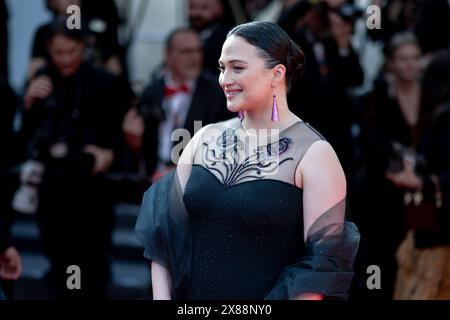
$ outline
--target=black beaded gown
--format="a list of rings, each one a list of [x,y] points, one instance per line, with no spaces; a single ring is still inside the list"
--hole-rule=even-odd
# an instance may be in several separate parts
[[[345,200],[332,208],[310,228],[308,239],[304,240],[302,190],[295,185],[295,171],[303,156],[313,143],[324,138],[305,122],[299,120],[280,132],[268,130],[267,134],[254,134],[244,130],[239,119],[233,119],[228,121],[210,125],[201,138],[194,153],[192,168],[183,192],[174,172],[172,178],[164,177],[160,184],[146,193],[136,229],[145,249],[145,256],[167,267],[174,280],[173,295],[179,299],[289,299],[302,292],[322,293],[329,297],[345,298],[352,275],[352,264],[358,241],[358,233],[353,224],[344,222]],[[169,194],[167,209],[161,204],[165,194]],[[165,221],[160,212],[165,212],[170,218]]]

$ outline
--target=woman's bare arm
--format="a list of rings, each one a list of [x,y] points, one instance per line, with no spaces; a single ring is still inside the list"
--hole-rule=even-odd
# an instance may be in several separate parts
[[[306,153],[300,164],[296,174],[296,181],[300,182],[299,187],[303,187],[303,200],[304,238],[307,239],[309,229],[318,218],[325,212],[345,198],[346,194],[346,181],[344,173],[335,152],[329,143],[324,141],[319,141],[314,143]],[[304,293],[297,296],[296,299],[301,300],[319,300],[323,299],[323,295],[316,293]]]
[[[153,291],[153,300],[171,300],[171,278],[169,273],[167,269],[156,262],[152,261],[151,266],[152,289]]]

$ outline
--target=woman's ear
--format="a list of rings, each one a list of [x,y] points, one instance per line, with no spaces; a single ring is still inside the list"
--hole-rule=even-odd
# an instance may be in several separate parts
[[[277,86],[279,83],[284,82],[285,78],[286,71],[286,67],[284,65],[280,64],[273,68],[273,80],[272,82],[274,86]]]

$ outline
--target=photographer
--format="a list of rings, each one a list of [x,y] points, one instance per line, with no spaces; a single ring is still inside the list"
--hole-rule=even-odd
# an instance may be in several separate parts
[[[29,150],[31,163],[34,167],[34,174],[41,172],[38,199],[38,219],[43,247],[51,263],[51,271],[47,277],[56,285],[58,297],[73,297],[101,299],[105,297],[105,289],[109,276],[109,267],[107,256],[110,244],[112,221],[112,206],[110,194],[104,175],[112,164],[114,156],[113,146],[119,133],[125,102],[120,94],[122,89],[116,77],[84,61],[85,45],[82,30],[67,30],[64,20],[58,20],[50,27],[46,43],[52,63],[39,70],[30,84],[24,98],[25,110],[23,121],[23,129],[31,140]],[[82,271],[81,282],[81,290],[68,290],[66,286],[67,275],[66,270],[71,265],[78,265]],[[35,170],[42,166],[44,170]]]

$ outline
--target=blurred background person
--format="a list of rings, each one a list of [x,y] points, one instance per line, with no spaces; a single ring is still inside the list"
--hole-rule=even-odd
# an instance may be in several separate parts
[[[387,47],[385,70],[382,77],[375,82],[374,89],[361,99],[362,111],[360,140],[363,168],[363,175],[355,188],[354,199],[352,204],[354,220],[358,223],[362,237],[361,245],[357,261],[359,269],[357,275],[361,277],[360,284],[362,292],[358,293],[359,298],[364,296],[385,299],[392,299],[397,269],[395,258],[395,253],[405,234],[405,229],[403,217],[403,201],[404,191],[387,179],[385,174],[388,170],[394,172],[399,170],[400,166],[398,155],[401,150],[412,146],[413,132],[419,118],[421,62],[421,50],[418,42],[413,33],[399,33],[392,37]],[[366,268],[370,265],[378,265],[382,271],[382,290],[368,290],[365,283],[367,277]]]
[[[129,144],[135,150],[142,150],[148,175],[152,176],[151,180],[154,181],[174,167],[171,155],[174,144],[171,140],[172,131],[179,128],[187,129],[192,137],[194,133],[194,121],[201,121],[203,126],[207,124],[226,119],[234,116],[227,110],[225,97],[215,77],[206,71],[202,72],[202,46],[200,38],[194,30],[187,28],[180,28],[171,32],[166,41],[165,56],[165,67],[163,77],[150,84],[143,92],[137,109],[131,109],[126,116],[123,126]]]
[[[409,31],[414,33],[418,39],[422,51],[425,55],[436,51],[440,49],[448,49],[450,44],[450,7],[448,0],[393,0],[389,1],[373,1],[382,8],[382,28],[369,30],[368,33],[374,40],[380,40],[385,44],[389,43],[390,38],[397,33]]]
[[[113,0],[105,1],[57,0],[46,0],[46,5],[48,9],[53,15],[52,21],[41,25],[37,30],[34,37],[31,58],[28,73],[28,78],[31,78],[39,68],[43,66],[46,61],[50,61],[49,53],[46,47],[45,42],[50,27],[53,21],[59,18],[68,18],[67,8],[72,5],[78,5],[81,9],[81,21],[83,28],[87,31],[86,44],[87,48],[86,53],[87,59],[93,63],[104,67],[110,72],[118,76],[123,74],[123,68],[120,56],[120,47],[118,41],[117,29],[120,23],[115,2]]]
[[[123,63],[124,59],[122,49],[118,40],[118,29],[122,22],[123,22],[119,16],[117,6],[115,0],[82,0],[81,3],[82,16],[85,21],[85,27],[89,34],[88,41],[88,58],[94,63],[103,66],[110,72],[118,76],[124,74],[124,67]]]
[[[398,187],[413,194],[415,206],[428,203],[435,208],[425,210],[416,209],[421,216],[413,223],[407,225],[409,229],[407,237],[400,247],[397,254],[399,270],[394,299],[432,300],[450,300],[450,146],[450,78],[450,52],[446,50],[435,54],[424,74],[422,81],[422,93],[420,106],[419,119],[414,135],[413,145],[418,154],[425,157],[425,168],[420,168],[417,158],[413,159],[404,157],[403,166],[399,172],[390,173],[386,176]],[[420,202],[415,198],[419,194]]]
[[[220,56],[222,45],[231,26],[226,22],[224,12],[226,11],[222,0],[187,0],[187,11],[189,26],[199,34],[203,47],[203,68],[216,75],[219,75],[218,66],[218,60]]]
[[[351,39],[353,28],[353,24],[359,13],[353,5],[344,1],[321,1],[314,3],[307,1],[301,1],[296,5],[290,6],[288,10],[293,10],[294,14],[284,12],[285,19],[293,19],[292,27],[288,27],[291,23],[280,21],[280,25],[285,25],[296,43],[300,45],[307,58],[305,76],[298,81],[294,81],[288,95],[289,102],[293,107],[293,111],[321,132],[334,148],[342,164],[347,177],[350,182],[354,158],[353,143],[351,133],[351,126],[354,119],[354,102],[349,92],[350,88],[361,85],[363,81],[363,72],[357,55],[352,46]]]
[[[70,30],[66,28],[65,19],[58,19],[49,28],[45,42],[51,61],[37,72],[29,85],[24,98],[25,112],[23,118],[23,129],[30,139],[29,152],[30,160],[43,164],[42,177],[39,187],[38,219],[43,248],[51,264],[51,269],[47,279],[56,286],[58,298],[82,298],[101,299],[105,297],[105,288],[110,276],[108,257],[113,222],[112,203],[109,186],[105,179],[105,174],[111,166],[114,157],[113,146],[120,133],[120,127],[127,102],[123,101],[122,88],[118,79],[113,75],[83,60],[86,46],[83,30]],[[69,265],[78,265],[82,273],[81,282],[82,290],[68,290],[66,285],[67,275],[66,270]]]
[[[29,79],[33,78],[36,73],[36,71],[43,67],[46,63],[50,61],[50,58],[48,50],[46,46],[46,39],[50,30],[52,23],[59,18],[60,19],[68,17],[67,12],[67,6],[74,5],[81,6],[81,0],[45,0],[46,8],[51,12],[52,16],[52,20],[38,27],[35,33],[32,48],[31,58],[29,64],[27,78]]]

